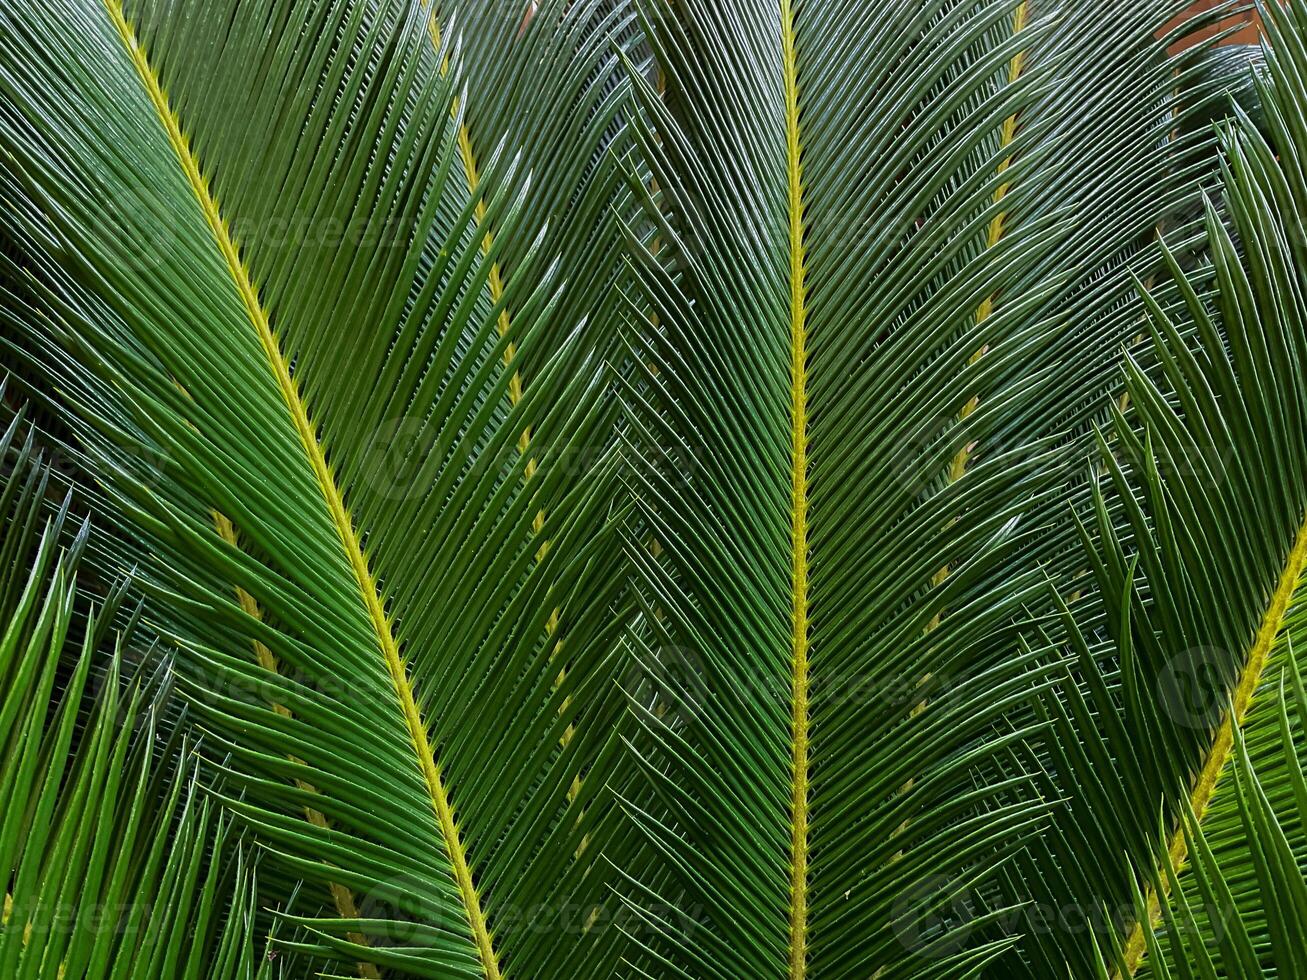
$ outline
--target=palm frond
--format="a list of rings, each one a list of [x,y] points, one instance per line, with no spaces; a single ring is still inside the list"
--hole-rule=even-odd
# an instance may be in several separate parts
[[[1302,113],[1301,75],[1297,71],[1307,19],[1297,3],[1277,18],[1266,79],[1257,82],[1268,131],[1281,158],[1247,115],[1225,141],[1220,213],[1212,202],[1205,208],[1214,295],[1199,296],[1172,255],[1168,261],[1187,302],[1171,314],[1149,300],[1154,367],[1127,362],[1127,400],[1102,446],[1108,489],[1096,491],[1094,514],[1085,532],[1093,588],[1061,616],[1071,635],[1074,683],[1045,705],[1053,725],[1049,766],[1067,801],[1021,871],[1036,882],[1045,918],[1071,908],[1096,921],[1103,954],[1120,975],[1134,975],[1158,941],[1151,928],[1163,922],[1164,897],[1214,816],[1226,848],[1247,849],[1246,796],[1227,787],[1253,706],[1276,695],[1307,554],[1307,474],[1299,447],[1304,424],[1300,377],[1306,333],[1301,284],[1303,207],[1295,137],[1276,120]],[[1071,959],[1073,971],[1088,972],[1091,964],[1070,958],[1057,930],[1044,930],[1043,964]],[[1269,946],[1259,932],[1257,956],[1297,973],[1290,951]],[[1294,770],[1267,763],[1278,749],[1260,757],[1265,778],[1278,785]],[[1160,866],[1155,845],[1159,814],[1168,839]],[[1116,894],[1103,894],[1108,878]]]
[[[180,16],[174,3],[65,1],[2,12],[5,74],[0,146],[8,160],[5,237],[14,243],[5,308],[7,354],[70,436],[70,454],[97,484],[119,545],[104,550],[110,561],[137,563],[151,625],[179,646],[178,676],[213,758],[224,761],[229,806],[259,838],[274,865],[332,896],[335,913],[291,920],[307,932],[285,947],[374,974],[383,969],[423,976],[468,976],[605,974],[624,942],[619,928],[593,928],[611,870],[597,856],[624,826],[612,820],[606,778],[617,762],[620,692],[604,680],[623,620],[621,549],[606,546],[614,466],[603,450],[611,417],[600,354],[610,333],[601,305],[584,326],[562,312],[569,303],[522,165],[511,149],[469,172],[467,112],[456,37],[439,32],[419,2],[211,3]],[[538,80],[546,89],[579,67],[603,71],[599,40],[553,54]],[[586,286],[615,278],[615,255],[572,264]],[[545,101],[502,123],[504,132],[542,123]],[[604,112],[584,91],[572,107],[588,124]],[[574,127],[598,154],[609,126]],[[131,446],[148,446],[158,467],[144,467]]]
[[[1307,0],[1267,12],[1267,49],[1218,49],[1235,0],[1186,18],[1187,0],[1148,0],[1111,10],[1078,0],[48,0],[0,8],[0,675],[0,869],[6,876],[0,976],[790,977],[1298,976],[1307,972],[1303,687],[1294,657],[1307,563],[1305,184]],[[106,907],[113,925],[81,936],[74,926]]]
[[[1225,783],[1203,818],[1190,807],[1182,811],[1178,831],[1164,830],[1157,867],[1149,887],[1153,895],[1165,895],[1158,909],[1152,909],[1143,891],[1136,891],[1135,910],[1140,918],[1153,914],[1161,928],[1144,933],[1146,954],[1136,975],[1153,977],[1198,976],[1280,977],[1297,975],[1307,962],[1301,924],[1307,901],[1307,868],[1302,855],[1302,828],[1307,826],[1307,803],[1301,759],[1303,708],[1307,697],[1287,633],[1277,671],[1268,669],[1267,680],[1278,685],[1272,698],[1260,698],[1257,714],[1232,730],[1233,742]],[[1270,780],[1264,785],[1248,746],[1253,738],[1261,750],[1262,774]],[[1178,839],[1184,842],[1185,863],[1182,873],[1172,855]],[[1106,980],[1110,964],[1102,961],[1097,975]]]
[[[1198,813],[1188,802],[1179,827],[1170,829],[1157,869],[1164,871],[1169,860],[1174,873],[1149,884],[1153,916],[1182,914],[1156,898],[1174,893],[1173,905],[1189,904],[1194,921],[1175,936],[1171,926],[1142,935],[1148,945],[1135,976],[1166,975],[1166,965],[1153,965],[1162,957],[1173,963],[1179,949],[1188,961],[1210,956],[1218,966],[1240,963],[1250,975],[1291,975],[1302,955],[1298,947],[1284,948],[1301,930],[1282,931],[1272,917],[1291,914],[1267,900],[1266,895],[1291,894],[1292,888],[1266,892],[1263,874],[1282,875],[1283,863],[1273,868],[1262,864],[1285,842],[1300,864],[1307,827],[1298,808],[1299,758],[1303,750],[1302,692],[1294,638],[1301,635],[1305,598],[1301,574],[1282,616],[1280,629],[1253,670],[1244,670],[1248,683],[1239,693],[1244,702],[1223,705],[1226,722],[1219,735],[1226,758],[1225,765],[1203,788],[1203,807]],[[1222,688],[1204,683],[1193,690],[1203,700],[1221,694]],[[1251,833],[1247,821],[1255,818],[1258,824]],[[1241,723],[1228,724],[1232,711]],[[1251,961],[1246,955],[1248,945],[1254,951]],[[1196,947],[1206,944],[1206,955]],[[1278,86],[1289,81],[1281,75]]]
[[[671,868],[628,883],[632,906],[691,906],[703,916],[687,924],[648,914],[647,956],[674,976],[953,976],[974,974],[1023,939],[991,930],[1003,906],[953,924],[936,914],[967,894],[980,894],[1046,820],[1048,803],[1016,789],[1029,775],[996,776],[997,760],[1045,726],[1027,708],[1057,671],[1039,652],[1015,653],[1026,610],[1046,602],[1040,570],[1076,561],[1066,502],[1082,492],[1066,465],[1089,451],[1091,425],[1110,406],[1121,347],[1142,330],[1135,281],[1160,267],[1149,244],[1158,226],[1190,202],[1215,165],[1211,133],[1173,136],[1176,124],[1220,94],[1211,78],[1186,73],[1203,52],[1170,59],[1166,39],[1155,35],[1179,6],[1135,4],[1107,24],[1086,6],[1007,3],[847,4],[641,4],[667,95],[634,76],[645,114],[634,129],[654,179],[632,182],[657,226],[656,244],[635,251],[642,289],[632,304],[632,362],[652,366],[627,387],[638,521],[629,546],[647,614],[634,642],[650,673],[633,706],[644,730],[634,749],[654,788],[627,807]],[[671,465],[688,456],[695,465],[677,480]]]

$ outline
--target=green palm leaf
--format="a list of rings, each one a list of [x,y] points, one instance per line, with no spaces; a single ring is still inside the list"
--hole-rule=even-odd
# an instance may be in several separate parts
[[[1267,671],[1268,695],[1259,700],[1257,716],[1232,729],[1233,745],[1223,786],[1202,818],[1189,806],[1183,811],[1178,831],[1163,834],[1158,868],[1149,887],[1152,895],[1166,894],[1155,911],[1142,891],[1135,892],[1136,915],[1156,917],[1161,928],[1143,933],[1145,955],[1135,976],[1167,977],[1230,976],[1263,977],[1296,975],[1305,959],[1301,926],[1307,895],[1300,830],[1307,818],[1299,740],[1302,726],[1303,685],[1290,644],[1285,640],[1278,674]],[[1268,786],[1259,779],[1248,746],[1250,737],[1258,740]],[[1186,864],[1181,872],[1171,854],[1177,840],[1183,841]],[[1110,966],[1102,961],[1097,975],[1106,979]]]
[[[653,367],[628,388],[632,454],[650,464],[631,477],[641,519],[630,546],[648,613],[636,643],[651,673],[633,708],[645,731],[634,746],[653,788],[627,807],[670,866],[629,882],[631,905],[698,908],[702,922],[676,923],[647,911],[649,974],[687,976],[959,976],[1026,963],[1025,939],[998,928],[1010,902],[993,903],[952,925],[938,913],[993,888],[997,873],[1048,820],[1048,805],[1000,761],[1047,725],[1028,709],[1055,670],[1039,652],[1019,653],[1020,621],[1045,602],[1042,573],[1078,562],[1066,501],[1082,493],[1064,465],[1089,450],[1089,420],[1108,407],[1119,349],[1142,329],[1131,277],[1152,278],[1157,257],[1144,247],[1159,225],[1179,215],[1213,167],[1212,134],[1169,135],[1220,88],[1164,54],[1157,30],[1177,8],[1142,4],[1108,23],[1077,4],[741,4],[642,4],[667,96],[637,83],[646,114],[637,131],[657,188],[645,200],[658,234],[636,257],[643,289],[630,314],[642,327],[632,360]],[[665,459],[692,448],[695,465],[685,481],[670,480]]]
[[[1265,137],[1246,115],[1225,141],[1226,166],[1219,190],[1227,221],[1210,205],[1207,216],[1216,294],[1205,299],[1189,288],[1186,306],[1170,315],[1154,304],[1149,321],[1158,362],[1152,370],[1132,361],[1126,374],[1131,412],[1116,417],[1114,445],[1105,458],[1112,490],[1098,497],[1091,558],[1098,595],[1074,609],[1078,687],[1070,688],[1065,704],[1052,704],[1054,766],[1072,792],[1065,818],[1032,855],[1028,873],[1042,873],[1049,903],[1084,903],[1103,876],[1105,854],[1122,854],[1122,863],[1106,862],[1119,884],[1106,913],[1125,950],[1104,942],[1104,954],[1118,975],[1295,975],[1304,969],[1297,927],[1288,929],[1301,876],[1293,855],[1302,849],[1295,811],[1286,808],[1297,773],[1295,741],[1282,700],[1307,551],[1307,480],[1301,456],[1301,353],[1307,336],[1301,298],[1303,188],[1296,162],[1301,144],[1303,37],[1307,36],[1307,9],[1295,3],[1274,18],[1265,80],[1257,80]],[[1260,906],[1262,889],[1272,889],[1289,904]],[[1156,837],[1159,810],[1165,837],[1159,864]],[[1181,881],[1182,898],[1165,900]],[[1247,746],[1256,746],[1257,777]]]
[[[290,944],[306,953],[423,976],[572,975],[583,960],[601,975],[623,945],[618,928],[587,928],[606,896],[603,846],[620,858],[624,826],[613,820],[606,775],[617,759],[620,692],[604,678],[622,623],[620,549],[604,546],[613,467],[598,451],[610,410],[602,403],[605,314],[594,308],[584,328],[564,311],[575,303],[543,249],[551,240],[511,150],[483,159],[475,178],[455,47],[437,50],[431,13],[420,3],[215,3],[182,13],[172,4],[72,1],[4,12],[6,236],[15,244],[5,314],[8,352],[60,424],[118,526],[110,560],[138,562],[152,625],[180,646],[179,673],[210,750],[227,758],[228,805],[257,835],[277,866],[312,883],[335,909],[301,921],[307,938]],[[607,45],[592,41],[545,58],[543,83],[616,63]],[[580,90],[578,112],[597,154],[615,107]],[[584,284],[612,281],[614,257],[599,250],[568,268]],[[534,124],[553,106],[546,101],[505,108],[505,134]],[[607,201],[601,170],[589,169],[573,192]],[[150,446],[158,472],[123,447]],[[544,179],[557,196],[570,176]],[[531,248],[503,248],[524,233]]]
[[[1167,850],[1161,850],[1160,874],[1151,885],[1154,894],[1170,894],[1162,900],[1161,917],[1165,930],[1145,932],[1146,955],[1136,976],[1190,975],[1195,970],[1245,976],[1289,976],[1301,970],[1305,958],[1301,927],[1307,883],[1302,857],[1301,830],[1305,818],[1302,769],[1297,742],[1302,723],[1303,686],[1291,650],[1287,652],[1296,722],[1290,722],[1285,673],[1279,673],[1278,700],[1264,703],[1264,717],[1275,715],[1276,726],[1249,718],[1246,731],[1235,725],[1233,732],[1234,744],[1223,788],[1201,820],[1190,808],[1183,814],[1179,833],[1185,844],[1187,863],[1181,875]],[[1265,771],[1271,782],[1265,786],[1258,779],[1246,740],[1253,735],[1268,752]],[[1141,892],[1135,901],[1141,919],[1150,907]],[[1174,832],[1163,846],[1173,846]]]
[[[1271,15],[1266,58],[1189,42],[1235,6],[1184,19],[1185,0],[1150,0],[1110,12],[1081,0],[510,0],[50,0],[0,8],[0,349],[6,376],[0,589],[0,866],[7,876],[0,976],[819,977],[1296,976],[1302,973],[1303,849],[1302,688],[1292,650],[1307,555],[1302,283],[1307,2]],[[102,905],[123,910],[93,936],[60,927]]]

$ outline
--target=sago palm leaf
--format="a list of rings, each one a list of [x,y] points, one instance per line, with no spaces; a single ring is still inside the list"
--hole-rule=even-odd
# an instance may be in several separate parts
[[[1186,285],[1187,303],[1172,314],[1153,304],[1148,322],[1157,360],[1150,370],[1133,361],[1127,371],[1128,411],[1118,414],[1103,456],[1109,483],[1088,523],[1092,594],[1064,611],[1077,681],[1061,699],[1047,698],[1054,769],[1068,792],[1068,804],[1032,851],[1025,873],[1038,876],[1046,915],[1073,908],[1124,940],[1124,949],[1102,943],[1115,975],[1296,976],[1303,972],[1301,885],[1304,845],[1296,798],[1301,729],[1283,709],[1307,551],[1302,360],[1307,341],[1302,275],[1307,189],[1302,183],[1307,7],[1298,1],[1273,15],[1265,80],[1257,81],[1265,136],[1246,115],[1226,141],[1223,180],[1212,191],[1229,218],[1209,206],[1207,217],[1216,294],[1206,301]],[[1044,940],[1044,962],[1068,955],[1052,934]],[[1180,881],[1183,897],[1172,907],[1164,899]],[[1156,838],[1159,815],[1165,836],[1160,860]],[[1076,975],[1089,972],[1091,962],[1078,955]],[[1107,880],[1115,880],[1116,895],[1102,893]],[[1186,282],[1173,260],[1175,282]]]
[[[7,475],[0,490],[0,549],[7,567],[0,593],[0,727],[0,791],[6,803],[0,822],[0,872],[6,885],[0,941],[0,968],[7,977],[234,978],[277,975],[254,943],[255,899],[247,851],[234,840],[231,823],[199,789],[196,758],[183,740],[160,737],[160,709],[169,694],[168,677],[126,676],[124,653],[138,642],[131,628],[115,632],[111,625],[127,591],[113,588],[106,603],[92,607],[78,584],[78,567],[87,541],[86,528],[73,535],[66,503],[52,519],[42,512],[51,474],[33,455],[20,419],[15,419],[0,440]]]
[[[1068,505],[1085,491],[1075,477],[1116,390],[1119,351],[1145,329],[1135,284],[1160,272],[1148,244],[1166,221],[1174,226],[1215,168],[1212,133],[1185,125],[1221,87],[1164,48],[1197,24],[1157,39],[1177,5],[1132,4],[1105,21],[1097,4],[695,2],[640,4],[659,68],[658,86],[636,82],[645,112],[635,130],[653,171],[645,203],[658,232],[635,253],[642,289],[633,296],[631,361],[649,368],[627,387],[629,453],[649,464],[630,476],[639,516],[629,543],[645,612],[632,640],[650,672],[632,702],[644,733],[632,745],[653,787],[626,807],[665,858],[664,869],[628,876],[626,898],[643,919],[648,974],[701,977],[957,976],[1025,969],[1030,938],[998,921],[1024,894],[951,924],[936,913],[969,895],[990,896],[1000,870],[1050,818],[1032,772],[1005,769],[1009,748],[1038,741],[1037,692],[1056,682],[1057,661],[1018,645],[1029,611],[1046,608],[1045,572],[1071,575],[1083,562]],[[690,457],[688,472],[669,475],[667,461]],[[689,922],[658,911],[691,908]]]
[[[1274,16],[1264,80],[1206,44],[1174,54],[1234,5],[1178,22],[1185,0],[1148,0],[1110,11],[1086,0],[48,0],[0,8],[0,353],[22,409],[4,437],[0,598],[0,786],[14,802],[0,818],[7,899],[0,976],[818,977],[1296,976],[1303,972],[1301,715],[1278,692],[1302,689],[1292,658],[1307,504],[1301,371],[1307,2]],[[85,938],[52,925],[102,904],[126,906],[113,928]],[[1213,126],[1251,86],[1263,111],[1221,139]],[[1211,695],[1195,716],[1183,696],[1207,670]],[[57,453],[59,473],[31,464],[37,445]]]
[[[607,36],[535,41],[529,60],[516,53],[517,32],[479,43],[478,64],[499,56],[533,68],[535,89],[506,105],[464,87],[456,40],[418,0],[175,3],[63,0],[0,10],[0,128],[8,283],[3,307],[5,352],[80,471],[96,484],[96,505],[110,524],[96,554],[109,566],[136,565],[151,627],[177,646],[178,676],[211,757],[224,763],[226,805],[255,833],[274,867],[305,879],[327,908],[304,918],[295,948],[371,977],[384,970],[430,977],[609,975],[625,939],[601,909],[612,865],[640,843],[614,815],[608,777],[619,759],[620,694],[608,671],[626,617],[621,549],[609,539],[614,464],[603,452],[612,406],[602,395],[611,318],[594,298],[620,271],[611,247],[551,256],[584,222],[549,230],[564,201],[600,214],[616,199],[600,153],[612,140],[614,50]],[[571,118],[568,152],[587,164],[532,174],[511,145],[474,146],[473,139],[525,133]],[[545,14],[623,33],[603,4],[543,4]]]

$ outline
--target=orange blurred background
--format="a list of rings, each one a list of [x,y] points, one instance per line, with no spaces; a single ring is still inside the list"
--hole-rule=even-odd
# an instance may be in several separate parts
[[[1256,43],[1259,37],[1256,23],[1257,15],[1255,11],[1250,10],[1234,16],[1223,22],[1195,36],[1196,42],[1238,22],[1243,22],[1248,25],[1223,43]],[[1214,8],[1226,0],[1196,0],[1191,9],[1191,14]]]

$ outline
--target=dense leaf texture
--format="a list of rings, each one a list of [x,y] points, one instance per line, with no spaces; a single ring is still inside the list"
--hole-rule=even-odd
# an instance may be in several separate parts
[[[1085,0],[45,0],[0,9],[0,356],[24,411],[5,431],[0,728],[0,861],[11,903],[0,939],[0,975],[570,977],[814,978],[1302,975],[1303,724],[1292,650],[1307,541],[1303,167],[1307,3],[1277,14],[1263,77],[1252,83],[1248,54],[1172,53],[1223,10],[1169,28],[1183,0],[1102,6]],[[86,939],[48,927],[52,908],[127,902],[126,927]],[[1261,113],[1216,133],[1233,93]],[[1180,701],[1200,672],[1212,695],[1195,715]],[[31,464],[38,445],[58,453],[58,474]]]
[[[1222,182],[1212,190],[1229,216],[1207,211],[1214,296],[1204,298],[1187,286],[1187,303],[1172,316],[1154,305],[1148,318],[1157,362],[1151,369],[1132,361],[1126,374],[1130,409],[1118,416],[1104,445],[1107,483],[1086,536],[1096,596],[1071,607],[1076,686],[1049,702],[1054,768],[1072,788],[1065,815],[1032,851],[1028,872],[1048,887],[1050,907],[1100,911],[1087,901],[1104,880],[1104,854],[1124,855],[1125,888],[1098,918],[1132,935],[1123,959],[1106,950],[1119,971],[1158,976],[1297,975],[1307,968],[1301,945],[1302,833],[1295,795],[1301,722],[1282,702],[1293,678],[1292,645],[1301,616],[1300,595],[1306,551],[1307,469],[1302,372],[1307,326],[1303,297],[1303,219],[1307,206],[1298,160],[1303,148],[1303,70],[1307,10],[1298,2],[1275,16],[1266,78],[1259,80],[1262,131],[1247,118],[1227,135]],[[1175,888],[1178,874],[1184,898],[1161,918],[1156,897]],[[1067,955],[1049,937],[1044,957]],[[1165,839],[1158,857],[1158,813]]]
[[[632,544],[650,614],[643,653],[660,698],[636,707],[646,733],[638,746],[660,798],[631,810],[674,867],[672,876],[632,883],[632,904],[680,902],[702,911],[700,925],[651,918],[650,948],[682,976],[956,976],[977,969],[1020,937],[1000,935],[987,947],[982,922],[954,931],[934,913],[982,884],[1046,817],[1039,797],[1015,792],[996,760],[1041,724],[1026,702],[1049,679],[1045,659],[1018,651],[1016,623],[1044,596],[1038,564],[1072,562],[1066,460],[1087,452],[1088,421],[1107,409],[1119,349],[1142,329],[1128,268],[1153,275],[1146,244],[1212,170],[1211,136],[1171,133],[1212,91],[1154,38],[1174,7],[1138,4],[1106,22],[1091,5],[683,3],[643,5],[667,98],[641,85],[647,121],[638,128],[654,173],[659,235],[640,259],[647,376],[629,390],[639,451],[651,464],[635,488],[650,539]],[[696,460],[687,481],[668,480],[662,457],[683,446]]]
[[[0,967],[8,977],[234,978],[255,976],[253,878],[244,853],[233,846],[231,824],[199,790],[197,760],[185,745],[159,738],[160,712],[168,697],[167,676],[124,678],[124,652],[138,643],[131,626],[115,633],[111,626],[127,592],[113,588],[106,603],[92,607],[76,582],[87,531],[69,535],[68,500],[51,520],[42,512],[51,474],[33,455],[29,429],[16,418],[0,440],[8,474],[0,491],[0,548],[7,570],[0,592],[0,674],[5,686],[0,711],[5,737],[0,746],[0,789],[7,804],[0,822],[0,870],[5,888]]]
[[[530,248],[501,276],[497,250],[523,222],[525,183],[507,160],[472,188],[459,120],[458,75],[434,45],[430,11],[417,2],[132,4],[72,0],[0,12],[5,73],[0,118],[7,234],[17,255],[4,305],[7,354],[75,438],[76,452],[124,531],[119,561],[137,561],[155,625],[181,645],[180,670],[215,750],[230,754],[232,805],[285,867],[334,900],[311,926],[313,952],[426,976],[573,975],[582,961],[602,975],[621,938],[617,928],[584,929],[604,897],[605,771],[615,757],[617,692],[601,669],[614,647],[620,549],[603,546],[611,470],[602,455],[601,316],[586,325],[559,316],[557,267]],[[604,282],[612,256],[600,249],[574,273]],[[511,354],[535,357],[536,375],[524,391]],[[122,446],[149,446],[153,468]]]

